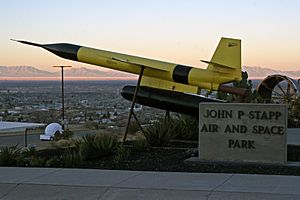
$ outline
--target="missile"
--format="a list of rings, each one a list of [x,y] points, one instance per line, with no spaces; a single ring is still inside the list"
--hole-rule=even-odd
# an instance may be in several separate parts
[[[91,48],[67,43],[45,44],[41,44],[20,40],[12,40],[25,44],[45,49],[60,57],[71,60],[99,66],[120,71],[131,73],[139,75],[142,70],[143,72],[136,100],[140,104],[180,113],[186,114],[198,117],[199,107],[199,103],[204,102],[223,102],[225,101],[206,97],[199,95],[201,89],[214,90],[218,90],[243,96],[247,95],[247,90],[239,88],[230,87],[224,84],[231,82],[241,80],[241,41],[237,39],[221,38],[216,50],[213,55],[211,61],[201,61],[208,64],[207,69],[202,69],[184,65],[161,61],[108,51]],[[135,93],[136,87],[132,86],[125,86],[122,90],[121,95],[128,100],[132,100]]]
[[[41,44],[20,40],[11,40],[28,45],[39,47],[51,52],[60,57],[71,60],[90,64],[135,74],[139,74],[142,66],[144,70],[143,76],[155,78],[157,80],[164,80],[170,82],[186,85],[188,85],[202,89],[215,90],[224,90],[224,87],[221,87],[222,84],[241,80],[241,41],[237,39],[222,38],[211,60],[212,61],[202,61],[208,64],[207,70],[199,68],[145,58],[102,50],[67,43],[45,44]],[[242,93],[238,89],[230,90],[227,87],[226,90],[235,93]],[[186,92],[180,90],[176,92]]]

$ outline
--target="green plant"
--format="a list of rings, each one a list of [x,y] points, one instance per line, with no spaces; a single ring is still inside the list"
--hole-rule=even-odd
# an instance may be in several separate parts
[[[25,148],[25,149],[22,153],[23,156],[26,157],[35,156],[36,157],[38,153],[36,148],[34,147],[27,147],[29,148]]]
[[[75,146],[77,150],[81,155],[84,160],[87,160],[96,157],[94,154],[98,154],[95,151],[94,142],[96,139],[96,135],[92,135],[88,134],[84,136],[79,140],[75,141]]]
[[[137,122],[134,122],[130,123],[128,130],[129,135],[130,134],[135,134],[138,130],[139,132],[140,128]]]
[[[58,130],[54,135],[54,139],[55,141],[62,140],[62,139],[67,140],[73,137],[74,134],[71,130],[67,129],[62,132],[64,133],[60,133]]]
[[[20,148],[17,148],[17,145],[13,146],[7,147],[1,147],[0,150],[0,166],[13,166],[17,164],[18,157],[20,157]]]
[[[103,134],[96,136],[95,145],[96,149],[101,155],[101,157],[105,156],[109,156],[110,155],[115,151],[118,146],[118,141],[117,137],[111,134]]]
[[[78,150],[82,156],[83,160],[87,160],[99,158],[111,155],[114,153],[118,146],[118,141],[117,137],[111,134],[102,134],[100,135],[86,135],[81,138],[83,139],[76,142],[75,141],[75,145]]]
[[[45,162],[45,159],[40,157],[35,156],[32,156],[28,157],[28,162],[31,167],[35,167],[44,166]]]
[[[73,131],[72,131],[68,129],[66,129],[65,131],[64,129],[63,135],[63,139],[68,139],[72,138],[74,134]]]
[[[62,155],[61,160],[61,164],[65,167],[75,167],[80,166],[80,165],[82,162],[82,158],[80,154],[76,150],[72,149],[66,149],[66,150]]]
[[[116,151],[116,153],[113,158],[113,160],[115,163],[125,160],[129,157],[131,152],[130,149],[127,148],[121,145],[121,146],[118,147]]]
[[[58,131],[56,131],[54,135],[54,141],[58,141],[62,139],[63,136],[61,135],[63,134]]]
[[[156,122],[152,125],[147,127],[143,132],[148,144],[151,146],[162,147],[160,146],[165,146],[169,144],[170,140],[176,137],[178,133],[176,128],[176,124],[174,122],[172,118],[167,118],[163,119],[159,120],[161,121]]]
[[[74,145],[74,140],[72,139],[67,139],[69,140],[63,139],[62,139],[58,141],[52,141],[52,143],[51,143],[53,147],[58,148],[66,148],[73,147]]]
[[[52,156],[54,157],[50,157],[50,158],[46,160],[45,165],[47,167],[59,167],[61,166],[61,162],[59,158],[56,156]]]
[[[199,130],[198,125],[198,120],[197,118],[185,115],[178,115],[176,119],[174,119],[174,121],[176,128],[178,135],[177,133],[176,139],[187,140],[191,140],[198,141]]]
[[[146,150],[148,145],[147,146],[147,141],[145,137],[141,135],[138,135],[135,139],[134,141],[133,139],[133,149],[136,151],[141,152]]]

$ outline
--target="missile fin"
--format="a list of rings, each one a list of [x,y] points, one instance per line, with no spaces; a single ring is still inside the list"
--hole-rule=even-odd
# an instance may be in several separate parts
[[[116,58],[112,58],[112,60],[113,60],[129,64],[139,66],[143,66],[143,67],[152,69],[162,71],[168,71],[168,70],[156,67],[150,66],[145,65],[145,64],[133,62],[130,61],[125,59]]]
[[[224,67],[230,69],[235,69],[235,67],[230,66],[216,63],[216,62],[207,61],[203,60],[199,60],[202,62],[209,64],[211,64],[216,67]]]

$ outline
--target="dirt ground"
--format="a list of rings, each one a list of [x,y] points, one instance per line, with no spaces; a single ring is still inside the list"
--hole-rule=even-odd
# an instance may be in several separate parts
[[[300,176],[300,167],[284,166],[278,166],[264,165],[260,166],[256,165],[223,164],[206,163],[202,164],[189,164],[184,161],[192,156],[197,156],[195,152],[195,148],[151,148],[146,151],[142,152],[137,152],[131,151],[129,157],[125,159],[116,161],[111,157],[103,158],[103,159],[86,162],[80,167],[87,168],[114,169],[123,170],[157,171],[187,172],[222,173],[232,173],[255,174],[262,174],[295,175]],[[288,146],[288,162],[296,161],[300,161],[300,147],[292,146]]]

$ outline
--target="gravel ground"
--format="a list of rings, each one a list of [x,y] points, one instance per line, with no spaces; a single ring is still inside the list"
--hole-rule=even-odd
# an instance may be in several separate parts
[[[199,172],[222,173],[232,173],[255,174],[260,174],[295,175],[300,176],[300,167],[290,166],[278,166],[264,165],[260,166],[256,165],[245,165],[247,164],[240,165],[236,164],[214,163],[189,164],[184,161],[189,158],[193,155],[195,156],[195,148],[171,148],[152,148],[146,151],[142,152],[136,152],[132,150],[129,156],[125,159],[119,159],[117,162],[114,158],[110,157],[99,160],[90,161],[83,164],[81,167],[86,168],[114,169],[125,170],[155,171],[162,171],[185,172]],[[292,146],[288,146],[288,161],[300,161],[300,147]]]

